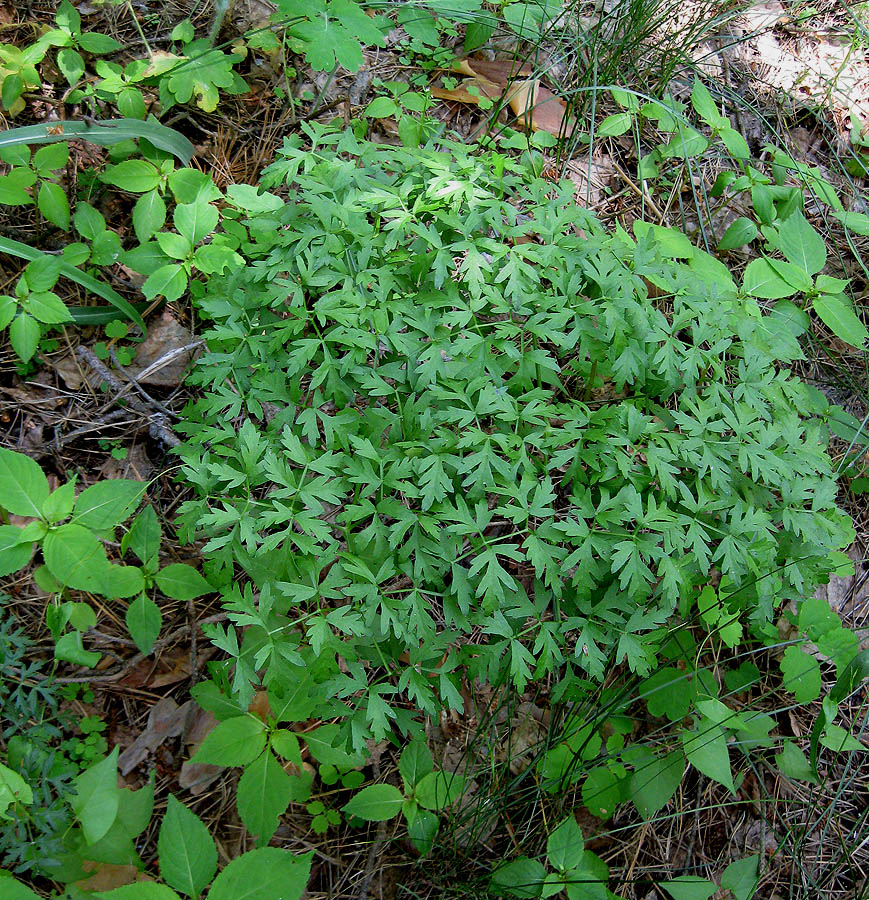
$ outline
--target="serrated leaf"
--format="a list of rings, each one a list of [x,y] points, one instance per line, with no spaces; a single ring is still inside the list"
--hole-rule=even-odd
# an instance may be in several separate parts
[[[306,743],[311,754],[317,762],[324,764],[350,768],[361,764],[364,760],[362,754],[348,751],[345,744],[339,740],[340,727],[336,724],[328,724],[297,735]],[[285,716],[290,712],[284,712]]]
[[[249,213],[255,213],[272,212],[282,208],[285,204],[283,200],[270,192],[261,192],[256,186],[244,184],[227,185],[226,195],[233,205]]]
[[[77,631],[69,631],[62,635],[55,643],[54,654],[55,659],[65,661],[88,668],[93,668],[100,662],[101,654],[94,651],[86,651],[83,646],[81,633]]]
[[[541,862],[525,857],[519,858],[496,870],[492,875],[491,884],[499,895],[502,889],[508,891],[510,895],[520,898],[539,898],[546,876],[546,870]]]
[[[65,190],[59,185],[50,181],[42,181],[37,194],[37,207],[46,220],[65,231],[69,230],[70,222],[70,211],[69,204]]]
[[[575,819],[571,814],[552,830],[547,840],[547,859],[552,866],[562,872],[579,867],[584,850],[584,841],[581,830]]]
[[[692,693],[689,687],[689,674],[669,665],[660,669],[644,681],[640,695],[646,702],[650,715],[667,717],[671,722],[679,721],[687,715],[690,708]]]
[[[790,284],[777,273],[775,269],[766,258],[752,260],[747,266],[743,276],[743,291],[752,296],[764,299],[777,299],[791,296],[797,292],[797,288]]]
[[[733,158],[739,160],[748,160],[751,156],[749,145],[741,133],[734,129],[729,127],[721,127],[719,131],[719,137]]]
[[[0,871],[0,891],[5,900],[41,900],[41,898],[18,880],[13,878],[10,873],[4,871]]]
[[[144,493],[146,486],[143,482],[124,479],[109,479],[99,481],[87,488],[78,495],[73,509],[73,522],[96,532],[103,532],[119,524],[129,517],[138,505]]]
[[[869,752],[869,747],[860,742],[857,738],[840,726],[830,723],[829,722],[820,738],[820,744],[833,752]]]
[[[214,231],[218,224],[219,216],[217,209],[211,204],[203,200],[198,200],[192,203],[177,205],[173,215],[174,224],[180,235],[184,236],[193,247]]]
[[[604,118],[598,126],[595,132],[598,137],[612,137],[619,136],[625,133],[630,129],[633,119],[632,115],[628,112],[623,112],[610,115]]]
[[[37,351],[41,334],[40,326],[35,318],[27,314],[22,313],[14,318],[9,328],[9,336],[13,349],[23,362],[29,362]]]
[[[869,215],[853,211],[834,211],[833,214],[848,230],[856,234],[864,236],[869,236]]]
[[[433,771],[433,762],[431,753],[425,743],[421,740],[413,740],[404,749],[399,760],[399,771],[409,792],[415,787],[422,778]]]
[[[181,563],[173,563],[162,568],[155,574],[155,582],[162,592],[172,598],[186,602],[208,593],[212,593],[214,589],[198,571],[189,565]]]
[[[257,846],[265,846],[277,829],[279,818],[286,810],[292,798],[292,786],[291,779],[271,753],[267,750],[245,768],[238,785],[237,796],[237,808],[242,821],[247,829],[256,840]]]
[[[309,875],[313,851],[297,857],[287,851],[268,847],[250,851],[233,860],[220,872],[209,891],[208,900],[300,900],[306,887]]]
[[[71,523],[53,528],[45,537],[43,543],[43,554],[46,566],[60,585],[75,589],[102,592],[105,578],[109,570],[109,565],[103,545],[96,539],[91,531],[79,524]]]
[[[684,875],[670,881],[661,883],[662,886],[674,900],[709,900],[718,890],[718,886],[713,882],[698,876]]]
[[[188,278],[184,269],[179,263],[170,263],[156,268],[147,278],[142,287],[142,292],[147,299],[151,300],[162,295],[169,304],[179,299],[187,288]]]
[[[162,614],[156,603],[142,592],[128,607],[125,618],[127,628],[138,649],[143,653],[150,653],[159,635],[162,625]]]
[[[160,184],[162,176],[159,169],[152,163],[142,159],[129,159],[115,165],[109,166],[100,177],[101,181],[132,193],[143,193],[154,190]]]
[[[295,764],[296,766],[301,767],[302,763],[301,749],[298,737],[295,732],[289,729],[277,729],[271,733],[270,740],[270,744],[274,752],[283,758]]]
[[[709,91],[700,79],[695,76],[691,94],[692,105],[697,113],[706,123],[713,128],[721,117],[721,116]]]
[[[266,742],[265,726],[260,719],[250,715],[245,715],[228,719],[219,723],[206,737],[191,762],[198,764],[206,764],[224,766],[244,766],[251,762],[262,752]]]
[[[144,243],[151,239],[155,233],[159,231],[165,223],[166,217],[166,205],[158,190],[154,189],[145,193],[137,200],[133,210],[132,219],[134,230],[140,243]]]
[[[662,757],[657,757],[648,752],[637,766],[629,781],[629,795],[637,810],[644,818],[648,818],[668,803],[682,780],[684,769],[684,758],[681,752],[675,751]]]
[[[386,784],[375,784],[358,791],[348,803],[342,808],[347,815],[353,815],[366,821],[387,821],[400,813],[405,796],[396,787]]]
[[[144,591],[145,587],[144,576],[141,568],[134,566],[110,564],[101,580],[101,591],[107,596],[114,598],[125,598],[132,597]]]
[[[731,223],[722,237],[718,245],[719,252],[734,249],[750,243],[755,240],[758,234],[757,228],[753,221],[746,217],[739,217]]]
[[[22,529],[9,525],[0,525],[0,577],[4,577],[20,570],[30,561],[33,553],[33,541],[22,541]]]
[[[82,828],[83,833],[88,844],[93,844],[105,835],[114,823],[116,818],[121,794],[117,782],[117,761],[120,749],[116,747],[111,754],[88,768],[74,779],[76,793],[69,798],[69,802]]]
[[[827,253],[823,239],[800,212],[795,212],[778,225],[779,248],[787,260],[798,267],[809,275],[814,275],[820,271],[826,263]]]
[[[73,222],[80,235],[87,240],[93,240],[100,234],[106,230],[106,223],[104,218],[101,213],[92,206],[84,201],[79,201],[76,206],[76,210],[73,218]]]
[[[153,813],[155,780],[153,771],[148,781],[143,787],[136,790],[122,787],[118,813],[118,820],[128,835],[132,838],[138,837],[149,825]]]
[[[79,46],[87,52],[92,54],[99,55],[115,52],[123,48],[123,45],[108,35],[95,32],[87,32],[78,35]]]
[[[85,67],[83,59],[79,53],[71,48],[67,47],[60,50],[57,54],[57,61],[58,67],[66,79],[69,85],[74,85],[84,73]]]
[[[599,766],[589,770],[583,783],[582,790],[583,803],[591,814],[602,819],[608,819],[614,814],[616,806],[622,800],[620,781],[611,769],[605,766]]]
[[[869,332],[864,324],[855,314],[843,298],[829,295],[821,295],[813,299],[813,308],[824,323],[837,337],[855,347],[861,348],[865,345]]]
[[[420,806],[435,811],[443,810],[457,801],[465,789],[466,777],[442,771],[430,773],[422,778],[415,787],[414,796]]]
[[[70,321],[72,317],[69,310],[60,298],[52,292],[30,293],[26,300],[26,305],[29,312],[37,321],[46,324],[59,324]]]
[[[0,447],[0,505],[12,514],[27,517],[39,517],[50,492],[48,481],[39,464],[26,455]]]
[[[160,872],[164,880],[175,889],[191,897],[197,897],[211,881],[217,869],[217,850],[208,830],[198,817],[170,794],[168,799],[167,810],[159,830],[158,847]]]
[[[143,881],[122,886],[107,892],[102,892],[95,895],[100,900],[180,900],[179,895],[170,888],[164,885],[148,881]]]
[[[408,821],[408,837],[421,856],[426,856],[432,849],[439,827],[439,819],[435,813],[422,809],[418,809],[412,821]]]
[[[730,890],[733,896],[733,900],[750,900],[754,894],[759,880],[758,875],[759,855],[753,855],[735,861],[728,865],[721,877],[721,887]]]
[[[146,565],[155,561],[159,553],[161,538],[161,528],[154,509],[150,504],[143,507],[131,524],[129,532],[122,539],[122,552],[129,550],[133,552],[142,564]]]

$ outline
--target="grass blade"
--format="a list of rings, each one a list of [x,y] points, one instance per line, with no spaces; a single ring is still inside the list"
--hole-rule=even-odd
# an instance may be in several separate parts
[[[195,150],[192,143],[177,131],[161,124],[152,118],[149,122],[133,119],[118,119],[99,121],[65,121],[8,129],[0,132],[0,147],[21,144],[45,144],[75,138],[106,146],[130,139],[144,138],[156,147],[172,153],[185,165],[189,163]]]

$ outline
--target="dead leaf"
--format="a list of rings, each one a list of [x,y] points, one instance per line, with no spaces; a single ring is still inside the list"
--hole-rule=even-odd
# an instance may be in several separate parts
[[[192,794],[199,795],[205,792],[210,784],[223,772],[223,767],[206,764],[192,763],[189,759],[183,763],[178,779],[180,787],[190,790]],[[185,741],[189,748],[189,756],[192,758],[207,735],[218,723],[217,719],[208,711],[196,706],[188,723]]]
[[[431,93],[434,98],[474,105],[479,104],[481,97],[494,100],[501,96],[503,89],[497,85],[482,78],[472,78],[464,81],[455,89],[451,90],[435,87],[431,88]],[[471,89],[476,90],[474,94]]]
[[[544,131],[556,136],[568,137],[573,134],[574,127],[569,118],[566,104],[538,81],[516,81],[508,96],[508,101],[518,120],[535,131]]]
[[[271,713],[267,692],[263,691],[256,691],[247,711],[264,721],[267,721]]]
[[[76,887],[85,892],[109,891],[130,884],[142,881],[151,881],[133,865],[116,865],[85,860],[82,864],[83,870],[94,873],[87,878],[76,883]]]
[[[575,186],[574,196],[578,205],[593,209],[597,207],[606,195],[607,190],[617,175],[617,171],[610,156],[597,152],[592,159],[587,155],[575,156],[567,163],[565,173]]]
[[[145,384],[174,387],[180,383],[193,356],[195,351],[188,351],[178,354],[181,349],[192,342],[193,338],[189,330],[180,324],[168,310],[164,310],[160,320],[149,327],[147,336],[136,352],[135,360],[127,369],[136,379]],[[165,361],[152,371],[146,371],[159,361]]]
[[[73,353],[57,359],[52,359],[51,364],[55,371],[71,391],[78,391],[86,382],[92,390],[97,391],[102,381],[98,374],[84,369],[79,359]]]
[[[99,469],[100,476],[109,479],[120,478],[141,481],[149,481],[154,471],[154,467],[147,455],[146,447],[140,443],[136,443],[127,448],[127,454],[121,461],[110,455]]]
[[[121,753],[118,759],[118,769],[122,775],[126,775],[142,762],[149,753],[153,753],[166,739],[182,735],[187,717],[192,705],[192,700],[180,706],[171,698],[162,698],[150,710],[146,727],[136,739],[133,744]]]
[[[759,0],[742,11],[742,15],[747,19],[752,29],[757,30],[769,29],[792,19],[779,0]]]
[[[130,669],[118,683],[127,687],[141,687],[158,688],[175,684],[190,677],[192,670],[189,650],[189,646],[181,646],[160,653],[156,661],[151,658],[145,658]],[[217,651],[213,645],[209,645],[198,654],[197,666],[200,670],[205,663]]]
[[[533,67],[527,64],[521,64],[514,60],[496,60],[470,59],[460,60],[453,68],[473,77],[481,77],[490,82],[501,85],[503,89],[516,79],[526,79],[535,73]]]
[[[573,133],[574,125],[570,120],[566,103],[544,86],[538,78],[530,78],[534,71],[533,66],[519,64],[513,60],[488,60],[466,59],[455,64],[454,70],[472,77],[456,89],[432,88],[432,95],[438,98],[471,104],[479,104],[481,95],[491,100],[505,94],[508,103],[519,121],[531,130],[547,132],[556,136],[568,137]],[[476,94],[469,91],[472,87],[476,89]]]

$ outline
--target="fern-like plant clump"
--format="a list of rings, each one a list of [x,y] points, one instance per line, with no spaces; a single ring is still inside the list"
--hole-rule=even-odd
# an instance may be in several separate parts
[[[273,696],[292,695],[283,708],[287,720],[344,715],[357,750],[395,728],[411,730],[414,708],[462,707],[462,676],[526,684],[558,672],[562,691],[603,679],[608,665],[623,664],[640,676],[654,669],[669,617],[703,615],[732,647],[746,638],[774,641],[778,606],[804,597],[833,570],[853,535],[849,519],[835,508],[836,486],[819,420],[826,401],[779,365],[801,354],[787,323],[738,289],[726,267],[675,232],[637,222],[634,235],[608,229],[574,202],[572,187],[529,177],[525,164],[444,143],[439,151],[377,147],[336,131],[310,128],[311,150],[290,139],[263,178],[269,193],[249,197],[249,214],[228,222],[251,263],[238,272],[210,278],[198,305],[212,324],[192,382],[204,392],[185,412],[182,474],[201,496],[182,510],[186,535],[209,537],[205,548],[234,626],[210,633],[235,664],[234,686],[244,697],[262,677]],[[239,566],[254,586],[238,587]]]

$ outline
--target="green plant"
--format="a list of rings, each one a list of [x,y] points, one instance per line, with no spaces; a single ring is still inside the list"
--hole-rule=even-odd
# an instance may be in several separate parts
[[[23,145],[7,145],[0,149],[0,158],[12,166],[9,173],[0,179],[0,202],[9,205],[32,205],[36,197],[36,204],[41,214],[51,223],[64,230],[68,230],[70,217],[69,206],[65,191],[53,178],[59,170],[66,167],[69,157],[69,149],[66,143],[43,146],[31,157],[30,147]],[[33,188],[38,182],[38,188],[33,196],[27,192],[27,188]]]
[[[365,116],[373,119],[393,117],[397,123],[398,133],[403,145],[409,147],[416,147],[427,144],[443,127],[436,118],[427,115],[427,111],[434,104],[428,92],[412,91],[406,82],[385,82],[374,86],[385,88],[391,96],[378,96],[366,107]]]
[[[228,53],[213,47],[208,39],[196,39],[193,26],[188,19],[175,26],[171,34],[172,40],[180,45],[178,53],[161,51],[152,52],[149,64],[136,74],[141,80],[156,79],[158,86],[161,106],[164,113],[177,104],[190,102],[195,96],[196,105],[210,113],[216,109],[219,98],[219,89],[231,94],[242,94],[249,92],[249,87],[233,68],[244,57],[236,53]]]
[[[277,893],[286,900],[299,900],[307,882],[312,853],[297,857],[278,848],[262,848],[244,853],[231,861],[217,874],[217,850],[211,835],[198,817],[171,795],[159,830],[158,861],[164,884],[156,884],[152,881],[130,883],[110,891],[99,892],[96,896],[102,900],[179,900],[179,893],[196,900],[208,887],[208,900],[237,900],[242,889],[249,900],[273,900]],[[147,827],[152,817],[154,801],[154,779],[137,791],[117,787],[117,748],[113,753],[81,772],[74,780],[75,791],[68,799],[76,824],[63,835],[64,852],[59,866],[45,870],[53,880],[68,884],[86,877],[85,863],[91,861],[143,870],[144,864],[135,848],[134,841]],[[5,801],[4,792],[17,788],[17,803],[28,806],[29,791],[8,774],[9,770],[0,765],[0,805]],[[12,896],[26,900],[37,896],[19,882],[12,879]],[[0,887],[10,874],[4,871],[0,876]],[[79,891],[82,896],[95,896]]]
[[[85,63],[80,51],[84,51],[90,54],[99,55],[115,52],[122,49],[122,45],[107,35],[91,32],[82,32],[81,16],[68,0],[62,0],[56,12],[56,28],[48,30],[40,37],[39,42],[46,47],[59,47],[55,61],[70,86],[74,86],[84,73]]]
[[[102,480],[76,494],[74,477],[51,493],[45,474],[37,463],[24,455],[0,448],[0,509],[31,520],[26,526],[0,525],[0,574],[9,575],[29,565],[36,546],[41,549],[43,564],[33,572],[37,584],[56,598],[46,609],[46,623],[55,642],[55,658],[91,667],[100,662],[100,654],[83,648],[82,635],[96,624],[96,615],[89,603],[62,599],[67,590],[87,591],[113,598],[132,598],[127,607],[126,620],[131,636],[142,652],[150,652],[160,632],[163,617],[151,595],[157,588],[166,596],[186,602],[212,590],[210,585],[193,567],[178,562],[159,568],[161,529],[152,507],[146,505],[137,515],[121,542],[121,553],[132,552],[142,565],[126,565],[110,562],[104,544],[113,537],[115,528],[128,519],[139,505],[146,486],[140,482],[121,479]]]
[[[69,227],[69,205],[63,188],[49,177],[66,164],[68,153],[67,137],[80,137],[93,143],[110,146],[135,138],[145,138],[157,148],[189,162],[193,146],[180,135],[156,122],[140,122],[133,120],[114,120],[99,123],[65,122],[56,126],[45,125],[8,129],[0,138],[0,157],[12,166],[8,174],[0,177],[0,202],[23,206],[35,202],[28,190],[39,182],[36,205],[51,222],[65,229]],[[0,251],[31,261],[17,285],[15,297],[5,296],[0,301],[0,320],[4,328],[9,326],[14,348],[23,361],[28,362],[36,351],[45,326],[49,327],[67,322],[92,323],[105,312],[88,308],[69,308],[51,291],[60,276],[68,278],[108,301],[119,311],[145,329],[139,312],[113,289],[77,267],[89,258],[97,264],[110,265],[117,261],[121,243],[113,233],[113,241],[88,249],[80,243],[68,245],[59,258],[9,238],[0,238]],[[36,152],[31,160],[29,144],[50,144]],[[77,226],[82,217],[77,215]]]
[[[14,296],[0,295],[0,328],[9,327],[9,336],[14,350],[23,362],[28,362],[36,353],[44,328],[59,325],[72,320],[72,316],[63,301],[52,291],[60,275],[61,259],[45,255],[28,263],[16,284]]]
[[[72,724],[60,708],[61,690],[46,677],[44,662],[34,656],[32,643],[9,614],[2,610],[0,616],[0,714],[3,726],[0,738],[7,751],[2,755],[3,771],[0,804],[5,811],[0,822],[0,864],[13,867],[19,873],[36,868],[44,872],[58,866],[63,851],[62,836],[71,824],[71,815],[67,802],[78,767],[62,752],[62,737]]]
[[[554,828],[548,837],[546,853],[548,864],[555,870],[549,873],[543,863],[528,857],[520,857],[495,871],[492,876],[491,887],[494,894],[501,896],[508,895],[523,898],[532,898],[556,896],[566,892],[568,900],[602,900],[616,896],[607,890],[608,868],[596,854],[585,849],[581,829],[571,815]]]
[[[343,808],[344,814],[368,821],[387,821],[402,813],[407,823],[409,838],[420,854],[425,855],[431,850],[439,828],[438,813],[455,803],[463,795],[466,780],[464,776],[435,770],[431,753],[421,740],[410,741],[402,753],[398,764],[404,790],[389,784],[373,784],[359,790]]]
[[[846,161],[846,169],[852,176],[864,178],[869,176],[869,135],[869,131],[856,112],[852,116],[852,125],[850,133],[851,154]]]
[[[78,727],[82,737],[73,737],[60,746],[71,759],[79,764],[88,764],[102,758],[108,752],[108,746],[105,738],[102,733],[107,729],[106,723],[98,716],[86,716],[79,720]]]
[[[274,21],[284,28],[290,48],[305,55],[306,61],[317,71],[333,71],[338,64],[350,72],[357,72],[363,63],[362,44],[381,47],[385,46],[385,35],[392,27],[391,21],[384,16],[369,17],[357,0],[314,0],[310,3],[297,0],[278,0]]]
[[[836,484],[824,449],[826,400],[775,367],[793,354],[796,341],[776,315],[766,315],[723,265],[672,230],[636,223],[634,239],[621,230],[609,234],[562,189],[496,152],[475,156],[452,144],[441,151],[375,148],[346,134],[312,127],[310,151],[290,140],[263,179],[267,188],[287,184],[290,200],[246,217],[248,267],[210,280],[197,303],[213,322],[208,350],[191,378],[204,394],[186,410],[183,476],[203,497],[184,506],[181,518],[186,536],[207,535],[208,567],[232,625],[209,630],[229,662],[212,670],[244,711],[257,683],[265,684],[278,723],[332,718],[330,749],[417,729],[416,713],[461,706],[460,678],[512,683],[519,690],[553,672],[559,675],[554,700],[587,696],[610,664],[645,678],[667,652],[670,617],[699,618],[723,646],[779,640],[773,621],[782,602],[801,604],[813,585],[843,565],[852,529],[832,503]],[[663,761],[634,749],[605,779],[652,765],[675,771],[687,761],[729,788],[734,784],[726,746],[733,733],[757,734],[760,724],[726,707],[715,683],[700,680],[674,755]],[[840,669],[858,649],[852,635],[833,655]],[[256,732],[261,753],[268,727],[239,717],[237,727]],[[251,586],[233,584],[237,565],[249,575]],[[655,806],[635,777],[640,806]],[[544,777],[564,777],[556,757]],[[706,592],[713,568],[721,582]]]
[[[642,103],[636,93],[614,88],[609,91],[624,111],[607,116],[590,133],[577,135],[579,140],[617,136],[642,126],[643,121],[655,121],[657,130],[672,136],[638,160],[638,180],[650,182],[665,180],[664,164],[689,169],[715,142],[720,140],[736,167],[722,170],[709,191],[710,198],[722,198],[729,191],[728,202],[737,194],[749,192],[754,218],[741,216],[731,223],[718,242],[718,251],[727,251],[750,244],[762,235],[765,253],[749,263],[743,275],[742,291],[763,300],[779,300],[774,311],[787,330],[797,339],[810,328],[811,318],[787,299],[799,293],[821,320],[840,340],[861,348],[869,335],[845,292],[851,281],[820,273],[827,261],[826,243],[802,213],[805,200],[800,186],[785,183],[789,172],[794,172],[819,200],[843,222],[851,221],[857,234],[866,229],[861,213],[845,211],[834,189],[817,168],[798,163],[777,147],[764,148],[772,155],[772,178],[752,166],[747,142],[720,113],[707,87],[695,76],[691,94],[691,107],[712,135],[708,138],[685,118],[683,107],[670,98]],[[691,252],[687,240],[671,235],[666,240],[669,254],[678,259]],[[789,344],[798,358],[800,352],[793,341],[783,336],[783,344]],[[643,223],[644,230],[656,227]]]
[[[230,206],[219,213],[215,202],[225,198],[209,175],[193,168],[176,168],[166,154],[156,153],[147,158],[130,158],[109,166],[100,177],[106,183],[140,196],[133,209],[133,226],[140,244],[122,253],[123,260],[135,270],[147,276],[141,290],[149,301],[160,296],[170,303],[185,294],[194,271],[208,275],[242,266],[242,258],[236,251],[247,234],[242,226],[225,225],[221,234],[214,234],[221,216],[228,222],[240,215],[231,207],[244,208],[249,204],[256,210],[269,202],[268,198],[260,199],[255,188],[245,185],[230,185],[227,196]],[[105,223],[88,213],[86,236],[100,235],[105,232]],[[175,203],[172,215],[173,230],[163,230],[167,217],[167,206],[162,196],[170,190]]]

